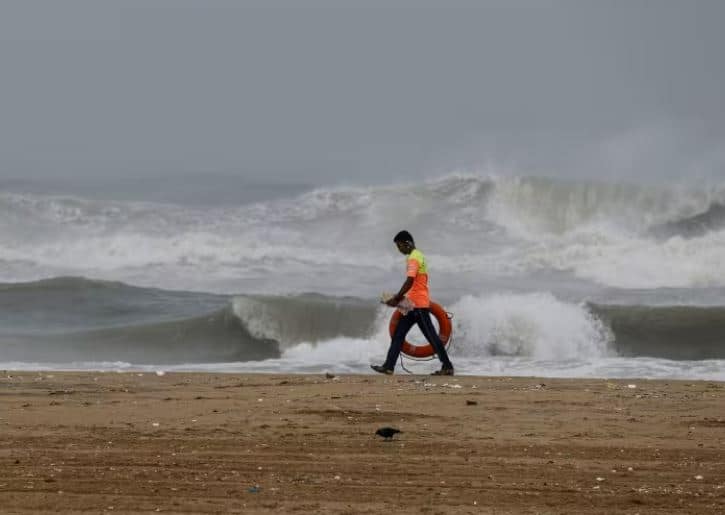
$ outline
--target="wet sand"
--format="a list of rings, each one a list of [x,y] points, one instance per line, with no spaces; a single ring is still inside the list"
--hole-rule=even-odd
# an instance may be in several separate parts
[[[190,513],[585,513],[725,513],[725,384],[712,382],[621,380],[561,380],[524,378],[377,376],[273,375],[1,372],[0,377],[0,513],[60,513],[143,512]],[[376,428],[390,425],[404,431],[388,442],[374,435]]]

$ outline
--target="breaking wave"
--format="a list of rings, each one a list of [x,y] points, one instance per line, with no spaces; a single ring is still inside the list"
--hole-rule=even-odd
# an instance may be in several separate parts
[[[16,282],[63,275],[82,276],[159,288],[231,293],[249,291],[273,294],[313,291],[336,296],[371,296],[379,293],[369,286],[384,282],[400,263],[389,237],[403,227],[413,232],[435,268],[454,289],[460,290],[459,272],[484,280],[559,271],[599,285],[630,288],[725,286],[725,195],[722,187],[692,188],[600,183],[541,178],[486,177],[455,174],[433,181],[389,186],[322,188],[291,197],[237,206],[210,207],[94,200],[24,194],[0,193],[0,280]]]
[[[309,294],[284,296],[258,295],[214,295],[132,287],[127,285],[74,278],[61,278],[37,282],[0,285],[1,326],[0,333],[0,362],[23,361],[68,363],[81,361],[153,364],[243,362],[283,358],[312,366],[323,355],[332,360],[357,359],[369,352],[379,356],[388,344],[387,323],[390,311],[370,299]],[[543,360],[603,359],[614,356],[643,356],[681,360],[725,359],[725,307],[614,305],[565,302],[550,293],[502,294],[466,295],[446,305],[454,316],[454,350],[456,358],[473,362],[495,356],[525,357]],[[410,340],[423,340],[417,329],[411,332]]]

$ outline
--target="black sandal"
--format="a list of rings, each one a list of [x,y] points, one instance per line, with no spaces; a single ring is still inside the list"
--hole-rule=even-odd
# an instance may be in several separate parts
[[[375,371],[379,373],[387,375],[391,375],[393,374],[393,370],[385,368],[384,366],[380,365],[370,365],[371,368]]]

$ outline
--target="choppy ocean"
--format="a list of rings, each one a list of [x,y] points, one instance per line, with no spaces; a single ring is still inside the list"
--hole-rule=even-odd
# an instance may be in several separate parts
[[[14,192],[0,192],[0,369],[159,370],[369,373],[369,364],[382,362],[388,344],[387,321],[392,311],[376,302],[381,292],[398,290],[404,276],[404,260],[391,241],[400,228],[411,231],[429,262],[432,296],[453,314],[452,358],[458,373],[574,377],[633,377],[725,380],[725,186],[698,187],[595,183],[556,179],[450,175],[437,180],[387,186],[317,189],[241,203],[145,202]],[[404,362],[412,372],[426,373],[437,367],[437,362]],[[422,336],[414,330],[410,339],[422,342]]]

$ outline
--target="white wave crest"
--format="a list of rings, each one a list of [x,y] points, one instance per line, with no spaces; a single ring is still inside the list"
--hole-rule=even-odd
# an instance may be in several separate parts
[[[485,297],[465,296],[450,307],[455,314],[454,331],[457,350],[467,357],[482,357],[494,355],[523,356],[541,359],[583,359],[606,356],[609,352],[608,347],[613,338],[611,332],[583,306],[560,301],[548,293],[528,294],[498,294]]]
[[[91,277],[171,289],[191,289],[230,293],[253,291],[278,294],[313,291],[334,295],[374,296],[387,287],[401,266],[401,259],[390,239],[400,229],[409,229],[430,261],[433,288],[460,292],[473,280],[526,277],[530,274],[554,271],[608,286],[650,288],[669,286],[725,286],[723,237],[718,218],[704,234],[683,240],[676,222],[697,215],[723,199],[723,188],[686,189],[669,185],[651,189],[641,185],[590,183],[542,178],[519,178],[454,174],[432,181],[382,186],[323,188],[293,197],[238,206],[206,207],[94,200],[0,193],[0,265],[0,278],[7,281],[66,275]],[[669,239],[654,237],[648,230],[663,223],[674,232]]]
[[[656,225],[691,216],[704,211],[714,202],[722,202],[725,192],[721,187],[688,188],[677,185],[656,186],[627,183],[603,183],[527,177],[497,178],[488,213],[492,220],[519,236],[537,239],[541,233],[560,234],[589,227],[612,229],[628,233],[640,233]]]
[[[613,233],[571,233],[565,236],[543,238],[535,244],[527,247],[519,253],[515,260],[520,270],[553,270],[571,272],[577,277],[590,280],[602,285],[622,288],[703,287],[716,287],[725,286],[725,231],[708,233],[698,238],[687,239],[677,236],[661,241],[651,238],[643,238]]]

